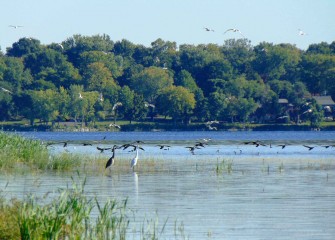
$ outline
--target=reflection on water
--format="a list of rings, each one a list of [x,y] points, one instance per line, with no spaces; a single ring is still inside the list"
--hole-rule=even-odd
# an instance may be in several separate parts
[[[166,229],[167,239],[174,239],[174,222],[184,223],[186,235],[192,239],[333,239],[335,235],[335,223],[333,219],[335,212],[335,148],[323,148],[323,144],[332,142],[333,133],[328,133],[323,137],[319,135],[301,140],[317,146],[311,151],[305,148],[296,136],[286,136],[292,144],[283,149],[275,145],[284,140],[275,135],[272,141],[269,135],[263,137],[274,143],[272,148],[266,147],[244,146],[245,137],[227,145],[222,139],[217,142],[212,135],[213,143],[201,149],[197,149],[194,156],[186,148],[193,140],[174,142],[169,150],[160,150],[152,139],[143,145],[145,151],[140,153],[138,165],[143,157],[151,157],[163,162],[167,171],[143,172],[133,172],[129,167],[129,172],[117,174],[112,170],[105,175],[87,176],[86,192],[90,196],[97,196],[102,202],[112,197],[121,200],[128,198],[128,206],[135,211],[136,220],[130,227],[130,236],[138,240],[141,236],[137,234],[144,219],[154,219],[157,213],[161,227],[168,218]],[[57,195],[57,189],[71,184],[70,175],[61,175],[53,173],[32,174],[10,176],[0,175],[0,188],[7,198],[17,197],[21,198],[30,192],[40,196],[49,192],[50,197]],[[66,150],[81,152],[85,154],[100,154],[94,146],[86,147],[74,144]],[[116,155],[130,160],[135,153],[119,150]],[[51,151],[65,151],[63,147],[55,145]],[[111,152],[103,152],[107,160]],[[76,140],[80,141],[88,136],[84,135]],[[226,170],[229,163],[231,164],[231,171]],[[307,132],[305,136],[313,136]],[[196,135],[196,139],[204,136]],[[95,136],[92,141],[100,138]],[[133,135],[133,139],[140,139]],[[117,163],[112,167],[117,167]]]

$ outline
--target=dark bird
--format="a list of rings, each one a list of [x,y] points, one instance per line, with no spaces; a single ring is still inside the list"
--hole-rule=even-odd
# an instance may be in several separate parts
[[[97,147],[97,150],[101,151],[99,152],[101,153],[105,151],[106,150],[112,149],[110,147],[108,148],[103,148]]]
[[[205,31],[210,31],[214,32],[214,29],[211,29],[207,27],[204,27]]]
[[[286,146],[286,144],[278,144],[280,145],[276,145],[282,148],[283,150]]]
[[[204,146],[208,144],[204,142],[203,142],[196,142],[195,147],[206,147]]]
[[[257,147],[262,146],[266,146],[266,144],[262,143],[259,141],[247,141],[249,142],[244,142],[244,144],[249,145],[255,145]]]
[[[309,152],[310,151],[316,147],[306,146],[308,145],[302,145],[307,148],[308,148]]]
[[[92,146],[92,144],[90,143],[82,143],[83,146]]]
[[[188,148],[189,150],[192,154],[192,155],[196,154],[194,153],[195,149],[201,149],[197,146],[188,146],[184,148]]]
[[[132,144],[125,144],[120,146],[121,149],[122,147],[124,151],[125,150],[129,148],[130,147],[131,147],[134,149],[130,150],[131,152],[136,150],[138,148],[144,151],[145,151],[143,148],[137,145],[135,145],[131,143]]]
[[[169,150],[170,146],[168,145],[156,145],[160,148],[158,149]]]
[[[113,153],[112,155],[108,160],[106,164],[106,168],[105,166],[106,169],[111,166],[114,165],[115,161],[115,149],[118,148],[115,144],[112,149],[112,153]]]

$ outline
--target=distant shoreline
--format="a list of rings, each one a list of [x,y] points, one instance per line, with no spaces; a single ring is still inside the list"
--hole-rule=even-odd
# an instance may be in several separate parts
[[[223,124],[218,126],[217,130],[210,130],[203,124],[198,123],[196,124],[191,124],[186,126],[181,124],[176,125],[157,123],[141,123],[127,124],[121,125],[121,129],[117,129],[109,127],[100,123],[99,125],[91,127],[71,126],[65,126],[60,124],[59,126],[53,127],[50,125],[37,125],[31,126],[16,124],[0,124],[0,130],[5,131],[14,131],[21,132],[25,131],[66,132],[103,132],[107,131],[112,132],[129,132],[134,131],[139,132],[156,131],[154,132],[165,131],[235,131],[335,131],[335,125],[330,124],[326,124],[318,129],[313,129],[307,124],[296,125],[290,124],[242,124],[238,123],[234,124]]]

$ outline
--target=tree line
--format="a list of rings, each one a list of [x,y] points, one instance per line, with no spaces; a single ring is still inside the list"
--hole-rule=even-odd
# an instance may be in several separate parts
[[[36,38],[22,38],[6,49],[6,53],[0,53],[0,101],[0,120],[8,120],[29,119],[32,125],[37,118],[45,123],[69,120],[87,122],[118,118],[131,122],[159,116],[171,118],[173,123],[182,123],[187,124],[192,121],[204,122],[211,120],[226,122],[284,122],[310,120],[316,125],[321,121],[324,109],[313,100],[312,96],[327,94],[335,97],[335,41],[330,44],[324,42],[310,45],[307,50],[302,50],[291,44],[276,44],[263,42],[253,47],[248,39],[228,39],[222,45],[212,44],[202,44],[196,45],[184,44],[177,46],[176,42],[157,39],[148,47],[125,40],[114,41],[107,35],[99,35],[89,36],[75,35],[59,43],[44,45]],[[285,105],[279,99],[287,99]]]

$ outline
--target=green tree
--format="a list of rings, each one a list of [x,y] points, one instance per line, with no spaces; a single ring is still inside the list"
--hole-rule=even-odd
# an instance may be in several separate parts
[[[315,54],[307,54],[303,56],[301,63],[301,73],[303,82],[306,84],[309,91],[314,94],[322,94],[325,92],[331,91],[331,89],[335,87],[335,55]]]
[[[99,62],[96,62],[89,65],[84,73],[83,78],[85,85],[86,90],[102,92],[103,89],[110,85],[116,85],[116,84],[113,79],[112,76],[111,72],[106,68],[104,64]]]
[[[82,79],[77,69],[73,67],[71,63],[67,61],[65,56],[58,52],[52,49],[47,49],[44,51],[30,54],[25,57],[24,62],[25,66],[30,69],[31,72],[35,79],[41,79],[52,82],[57,88],[63,86],[67,88],[72,84],[77,83]]]
[[[28,38],[24,37],[26,38],[22,38],[17,42],[13,43],[12,47],[8,48],[7,49],[7,56],[16,57],[21,57],[26,55],[29,54],[38,52],[42,50],[43,46],[41,45],[39,40],[32,38]]]
[[[183,120],[184,124],[188,124],[191,116],[195,107],[196,102],[195,101],[194,94],[187,89],[183,87],[179,86],[178,87],[174,86],[170,86],[162,90],[159,96],[157,105],[160,112],[173,118],[175,122],[179,119]]]
[[[253,64],[253,68],[256,70],[263,80],[265,82],[276,79],[286,79],[293,83],[296,79],[296,73],[298,68],[298,64],[301,59],[300,50],[294,46],[289,44],[283,44],[275,45],[267,43],[262,43],[255,47],[255,51],[256,55]]]
[[[142,71],[131,78],[130,86],[135,92],[144,96],[145,100],[151,103],[154,103],[161,90],[167,87],[172,86],[173,82],[173,80],[171,76],[164,70],[160,68],[154,67],[148,67],[150,68],[146,68]]]
[[[55,90],[48,89],[44,91],[40,90],[41,91],[31,91],[30,95],[32,99],[32,106],[34,110],[35,116],[35,118],[39,119],[45,123],[46,124],[51,121],[55,121],[59,114],[58,109],[59,109],[58,104],[58,94]]]

